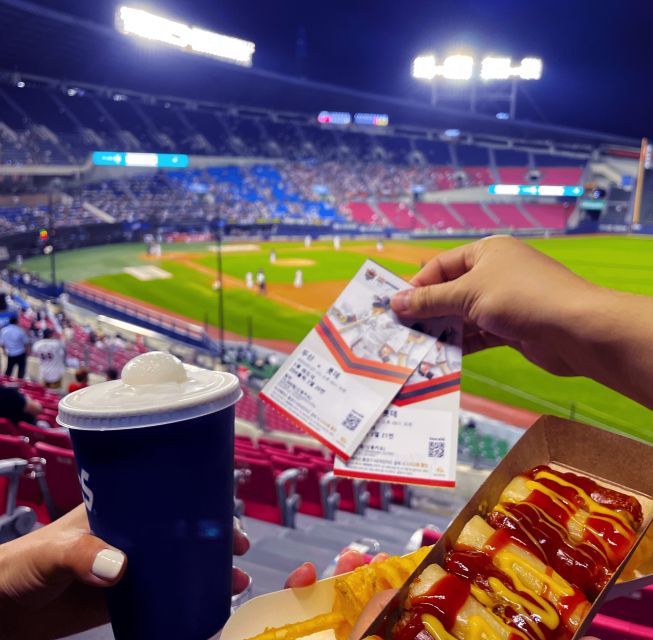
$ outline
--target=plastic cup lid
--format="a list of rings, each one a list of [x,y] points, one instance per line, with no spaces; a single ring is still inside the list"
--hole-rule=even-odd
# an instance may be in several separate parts
[[[242,395],[238,379],[230,373],[211,371],[182,363],[177,357],[162,352],[149,352],[131,359],[123,369],[121,379],[92,385],[69,394],[60,401],[57,422],[63,426],[73,429],[88,430],[110,430],[153,426],[195,418],[217,412],[235,404]]]

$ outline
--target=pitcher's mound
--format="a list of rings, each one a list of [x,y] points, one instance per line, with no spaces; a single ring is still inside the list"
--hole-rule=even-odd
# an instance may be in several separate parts
[[[315,261],[308,259],[277,259],[275,264],[279,266],[296,267],[309,267],[315,265]]]

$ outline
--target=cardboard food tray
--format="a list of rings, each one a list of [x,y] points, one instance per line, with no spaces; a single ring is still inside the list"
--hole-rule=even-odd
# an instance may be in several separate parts
[[[580,639],[598,610],[612,590],[614,584],[653,518],[653,446],[597,428],[550,416],[544,416],[531,426],[490,475],[452,522],[436,545],[406,583],[410,583],[429,563],[442,564],[444,556],[453,545],[466,523],[475,515],[485,516],[498,501],[502,491],[515,476],[529,469],[543,464],[588,476],[606,486],[634,496],[641,502],[644,519],[636,542],[607,585],[599,594],[573,640]],[[224,628],[221,640],[241,640],[262,632],[268,627],[277,627],[304,620],[331,611],[334,595],[334,577],[306,588],[273,593],[251,600],[237,611]],[[397,602],[393,601],[370,626],[368,633],[377,633],[383,637],[394,621],[397,611]],[[306,637],[312,640],[334,640],[334,632],[325,632]],[[618,589],[620,595],[636,590],[625,586],[638,581],[623,582]]]

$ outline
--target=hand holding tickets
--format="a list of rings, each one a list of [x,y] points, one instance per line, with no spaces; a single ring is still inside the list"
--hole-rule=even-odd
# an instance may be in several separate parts
[[[391,296],[410,287],[407,283],[368,259],[316,327],[308,335],[261,392],[262,398],[328,447],[339,457],[334,467],[337,475],[393,482],[449,486],[454,485],[459,401],[462,330],[458,318],[437,318],[409,327],[400,323],[390,308]]]

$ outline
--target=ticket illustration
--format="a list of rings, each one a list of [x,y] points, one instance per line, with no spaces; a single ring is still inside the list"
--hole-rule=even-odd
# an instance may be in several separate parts
[[[391,296],[410,287],[406,282],[371,260],[367,260],[317,325],[306,337],[262,390],[260,397],[345,460],[349,459],[386,408],[436,342],[436,338],[400,324],[390,305]]]
[[[333,470],[336,475],[388,482],[399,482],[429,486],[455,486],[462,349],[462,327],[458,318],[443,318],[430,321],[420,328],[437,339],[406,383],[367,435],[360,446],[348,461],[336,459]]]

